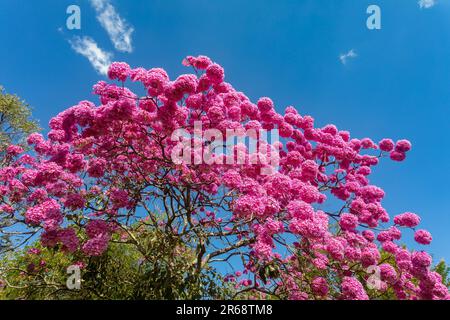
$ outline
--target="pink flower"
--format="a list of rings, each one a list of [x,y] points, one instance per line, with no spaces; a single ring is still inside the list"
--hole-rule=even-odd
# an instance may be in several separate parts
[[[346,300],[369,300],[369,298],[362,285],[358,280],[352,277],[344,277],[341,284],[342,298]]]
[[[301,165],[303,158],[301,154],[297,151],[290,151],[287,155],[286,162],[290,165],[297,167]]]
[[[377,149],[377,147],[375,143],[369,138],[365,138],[361,140],[361,144],[362,148],[367,149]]]
[[[264,97],[259,99],[257,104],[258,108],[261,112],[266,113],[274,109],[274,105],[271,99],[266,97]]]
[[[242,180],[240,175],[237,171],[233,170],[229,170],[223,174],[223,179],[225,186],[226,186],[230,188],[237,188],[240,184]]]
[[[104,235],[109,234],[110,230],[108,223],[103,220],[91,220],[86,226],[86,232],[88,236],[88,237],[93,238],[95,237]]]
[[[253,245],[253,249],[256,256],[260,259],[264,261],[269,260],[273,253],[273,248],[274,246],[272,241],[267,241],[267,238],[265,242],[262,238]]]
[[[68,228],[64,229],[58,229],[46,230],[41,236],[41,242],[43,246],[50,247],[55,247],[58,243],[62,244],[61,249],[66,252],[74,252],[78,249],[79,245],[79,240],[74,229],[72,228]]]
[[[22,147],[15,145],[11,145],[7,147],[7,153],[13,156],[15,156],[20,154],[24,151]]]
[[[311,160],[307,160],[303,162],[301,166],[302,174],[302,178],[307,180],[311,180],[315,179],[318,173],[318,164]]]
[[[40,143],[44,141],[44,139],[42,135],[38,133],[33,133],[29,135],[27,139],[27,143],[31,145]]]
[[[214,107],[209,108],[207,114],[209,118],[213,123],[217,123],[225,119],[225,113],[223,109],[219,107],[214,106]]]
[[[294,234],[298,234],[310,239],[321,239],[326,235],[328,227],[328,216],[322,212],[317,212],[315,216],[311,219],[306,220],[302,220],[297,218],[292,219],[288,229]],[[332,255],[336,255],[336,259],[340,259],[343,254],[342,249],[343,249],[337,241],[331,248],[330,246],[330,252]]]
[[[111,80],[115,80],[116,79],[123,82],[126,81],[126,80],[130,73],[130,67],[127,63],[123,62],[113,62],[110,66],[108,70],[108,76]]]
[[[383,231],[379,233],[377,237],[377,240],[381,242],[391,241],[393,238],[391,234],[387,231]]]
[[[84,269],[86,267],[86,263],[85,263],[82,261],[77,261],[72,265],[77,266],[81,269]]]
[[[413,252],[411,258],[412,264],[417,267],[428,267],[431,265],[432,261],[430,255],[423,251],[415,251],[417,252]]]
[[[392,238],[396,240],[400,240],[402,235],[401,231],[397,228],[398,227],[393,226],[388,229],[388,232]]]
[[[219,65],[214,63],[214,64],[209,65],[206,70],[206,74],[208,78],[212,83],[216,84],[220,84],[224,79],[224,69]]]
[[[380,150],[387,152],[391,152],[394,148],[394,141],[393,143],[392,139],[384,139],[379,142],[379,146]]]
[[[411,258],[411,254],[405,249],[401,249],[397,251],[395,255],[396,257],[396,263],[399,268],[405,270],[409,271],[412,267]]]
[[[394,223],[400,226],[413,228],[419,225],[420,221],[420,217],[413,213],[408,212],[401,214],[394,217]]]
[[[164,90],[164,88],[166,84],[169,80],[169,78],[167,74],[163,69],[159,68],[154,68],[150,70],[149,70],[144,80],[144,84],[147,89],[149,94],[152,96],[157,96],[161,94]]]
[[[74,229],[72,228],[66,228],[68,229],[63,229],[58,231],[58,237],[63,246],[63,250],[70,252],[75,252],[79,247],[79,240]]]
[[[105,252],[108,247],[109,240],[109,236],[103,234],[90,239],[83,245],[82,249],[85,254],[89,256],[99,256],[103,254],[103,252]]]
[[[364,166],[360,167],[357,171],[357,173],[362,175],[367,176],[371,174],[371,171],[370,167]]]
[[[25,214],[26,222],[33,225],[39,225],[42,221],[45,229],[50,230],[55,229],[59,226],[63,219],[60,209],[60,206],[57,201],[53,199],[49,199],[40,204],[33,207],[29,208]]]
[[[37,255],[41,254],[41,250],[37,248],[31,248],[26,252],[29,254]]]
[[[355,215],[348,213],[343,213],[340,218],[339,224],[343,231],[344,230],[354,230],[358,225],[358,219]]]
[[[144,81],[146,76],[147,70],[143,68],[134,68],[136,69],[132,69],[129,71],[129,75],[132,81]]]
[[[397,281],[397,273],[393,267],[389,264],[386,263],[379,265],[380,270],[381,280],[386,281],[393,284]]]
[[[85,166],[86,162],[84,160],[84,156],[81,154],[76,153],[78,154],[68,154],[66,161],[65,166],[70,172],[75,173],[83,170]]]
[[[64,205],[68,208],[69,208],[73,210],[81,209],[85,206],[85,202],[86,202],[83,196],[79,194],[71,194],[67,196],[64,202]]]
[[[289,124],[285,122],[283,122],[279,127],[279,131],[280,137],[287,138],[291,137],[291,136],[293,133],[293,127]]]
[[[305,202],[297,200],[290,202],[287,208],[292,217],[298,218],[304,220],[308,219],[312,219],[314,215],[314,210],[311,205],[310,205]]]
[[[193,109],[201,109],[203,98],[202,94],[196,94],[192,95],[189,95],[186,100],[186,106]]]
[[[398,247],[394,242],[390,241],[386,241],[382,243],[382,249],[387,252],[394,254],[397,252],[398,248]]]
[[[139,102],[139,107],[144,110],[148,112],[154,112],[157,110],[157,106],[153,100],[149,99],[144,99]]]
[[[325,296],[327,295],[329,291],[328,284],[325,278],[321,277],[317,277],[315,278],[314,278],[311,284],[311,288],[314,293],[315,294],[319,296]]]
[[[104,175],[106,166],[106,160],[102,158],[94,158],[89,161],[88,166],[87,173],[88,171],[89,176],[96,178],[102,177]]]
[[[395,147],[395,151],[399,152],[400,153],[405,153],[411,150],[411,143],[407,140],[398,140]]]
[[[362,233],[362,234],[367,240],[371,242],[374,241],[375,237],[374,233],[372,232],[374,231],[368,230],[364,230]]]
[[[183,65],[188,66],[192,66],[200,70],[204,70],[208,68],[208,66],[212,64],[212,62],[208,57],[201,55],[200,55],[196,57],[190,56],[186,57],[183,61]]]
[[[432,240],[432,236],[431,235],[428,231],[424,230],[417,230],[414,235],[414,237],[415,241],[421,244],[426,245],[430,244]]]
[[[327,251],[333,259],[338,260],[338,261],[343,259],[344,257],[344,246],[342,242],[337,239],[331,238],[327,240],[326,251],[327,249]]]
[[[390,158],[395,161],[400,162],[406,159],[406,154],[404,152],[392,151],[390,154]]]
[[[185,74],[178,77],[175,81],[175,87],[176,89],[184,94],[192,94],[196,92],[197,84],[197,77],[193,75],[189,74]]]
[[[361,255],[361,261],[364,267],[368,267],[377,264],[380,258],[380,254],[376,246],[370,246],[363,248]],[[373,243],[370,244],[373,245]]]

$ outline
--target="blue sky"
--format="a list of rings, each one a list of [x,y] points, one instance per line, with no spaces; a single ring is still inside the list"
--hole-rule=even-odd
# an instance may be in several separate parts
[[[450,179],[450,148],[445,144],[450,135],[450,0],[423,0],[421,8],[417,0],[286,0],[274,1],[232,0],[222,1],[200,0],[110,0],[126,29],[132,29],[129,46],[121,47],[120,38],[115,43],[97,18],[98,13],[88,0],[42,0],[38,1],[2,0],[0,4],[0,82],[8,92],[17,93],[33,106],[35,115],[45,129],[51,117],[81,100],[94,98],[91,94],[92,85],[105,77],[96,71],[86,58],[74,51],[73,44],[77,37],[90,37],[103,52],[113,55],[112,60],[127,61],[131,66],[164,67],[172,78],[187,70],[180,63],[186,55],[206,54],[226,68],[226,80],[255,100],[262,96],[271,96],[280,111],[290,104],[296,106],[300,113],[313,115],[318,125],[333,123],[343,130],[349,130],[355,138],[370,137],[377,141],[385,137],[410,139],[414,147],[406,162],[400,164],[385,160],[374,172],[372,182],[384,188],[387,194],[384,203],[391,216],[406,211],[416,212],[422,216],[422,227],[432,231],[434,240],[430,248],[435,258],[450,260],[450,188],[447,184]],[[371,3],[381,7],[381,30],[368,30],[366,26],[366,9]],[[67,30],[66,25],[66,8],[73,3],[81,8],[81,30]],[[344,65],[339,57],[353,49],[357,57],[349,57]]]

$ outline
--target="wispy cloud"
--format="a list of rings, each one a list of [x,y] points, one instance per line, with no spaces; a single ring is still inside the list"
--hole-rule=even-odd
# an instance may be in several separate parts
[[[353,48],[351,50],[344,54],[341,54],[339,57],[341,63],[345,65],[346,64],[348,59],[355,58],[357,57],[357,55]]]
[[[94,8],[97,14],[97,18],[101,25],[107,32],[114,46],[118,51],[125,52],[133,52],[132,41],[132,34],[134,30],[133,27],[128,24],[128,22],[119,15],[114,7],[109,0],[90,0],[91,4]]]
[[[92,38],[86,36],[82,37],[74,36],[69,42],[73,50],[87,58],[96,71],[101,74],[106,75],[108,70],[109,65],[111,64],[111,60],[112,54],[108,52],[102,50]]]
[[[419,3],[420,8],[424,8],[427,9],[433,7],[436,3],[436,1],[434,0],[419,0],[418,5]]]

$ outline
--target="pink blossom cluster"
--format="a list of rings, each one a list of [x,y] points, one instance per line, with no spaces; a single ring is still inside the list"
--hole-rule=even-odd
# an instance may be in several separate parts
[[[88,256],[102,255],[113,235],[130,220],[139,220],[137,208],[147,208],[152,199],[166,199],[167,195],[177,198],[186,227],[173,231],[181,236],[190,228],[202,228],[216,236],[230,237],[234,243],[243,243],[246,247],[245,274],[254,276],[253,281],[245,280],[241,285],[259,288],[276,284],[278,292],[286,292],[291,299],[325,298],[348,299],[368,299],[367,267],[380,265],[383,291],[391,289],[399,299],[449,299],[449,294],[438,274],[430,271],[431,257],[424,251],[408,251],[401,246],[402,228],[415,228],[420,222],[418,215],[408,212],[395,216],[391,225],[389,212],[382,206],[385,191],[369,182],[372,170],[384,157],[403,162],[412,145],[406,140],[384,139],[377,143],[368,138],[358,139],[332,124],[317,128],[311,116],[301,114],[290,105],[282,114],[270,98],[263,97],[255,103],[225,81],[224,69],[206,56],[189,57],[182,63],[195,69],[195,73],[182,75],[172,81],[163,69],[132,68],[126,63],[112,63],[108,73],[109,79],[122,82],[118,84],[101,81],[94,86],[94,93],[99,96],[100,105],[84,100],[50,120],[48,139],[39,134],[30,135],[27,142],[35,148],[32,156],[11,145],[7,152],[16,159],[10,166],[0,169],[0,192],[3,197],[1,210],[13,210],[23,215],[30,228],[42,227],[42,244],[71,252],[79,251]],[[179,141],[171,140],[172,131],[182,128],[193,133],[194,121],[201,121],[203,129],[278,129],[283,140],[274,146],[279,151],[280,168],[269,175],[261,173],[266,164],[193,164],[173,163],[170,156]],[[140,83],[148,94],[142,98],[123,85],[128,81]],[[414,238],[420,244],[430,244],[432,237],[426,230],[416,230]],[[277,265],[279,272],[270,277],[262,277],[260,271],[263,265]],[[233,151],[244,150],[247,160],[253,156],[245,145],[237,145]],[[340,204],[335,210],[324,210],[332,206],[327,203]],[[195,197],[187,199],[187,191],[195,193]],[[388,254],[390,259],[381,259],[382,254]],[[178,198],[175,189],[184,192]]]

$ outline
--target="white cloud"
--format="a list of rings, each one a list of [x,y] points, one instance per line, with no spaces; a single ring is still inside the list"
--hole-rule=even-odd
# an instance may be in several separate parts
[[[117,50],[123,52],[133,52],[132,41],[132,34],[134,30],[133,27],[128,24],[126,20],[120,17],[116,10],[112,5],[109,0],[90,0],[91,4],[94,8],[97,14],[97,18],[101,25],[107,32],[112,42]]]
[[[355,53],[354,49],[351,49],[351,50],[344,54],[341,54],[339,57],[341,63],[345,65],[346,64],[348,59],[352,58],[356,58],[357,56],[356,51]]]
[[[424,8],[427,9],[433,7],[436,3],[436,1],[434,0],[419,0],[418,5],[419,3],[420,8]]]
[[[96,71],[101,74],[106,75],[108,70],[109,65],[111,64],[111,60],[112,54],[108,52],[103,51],[92,38],[86,36],[82,37],[74,36],[69,42],[73,50],[87,58]]]

